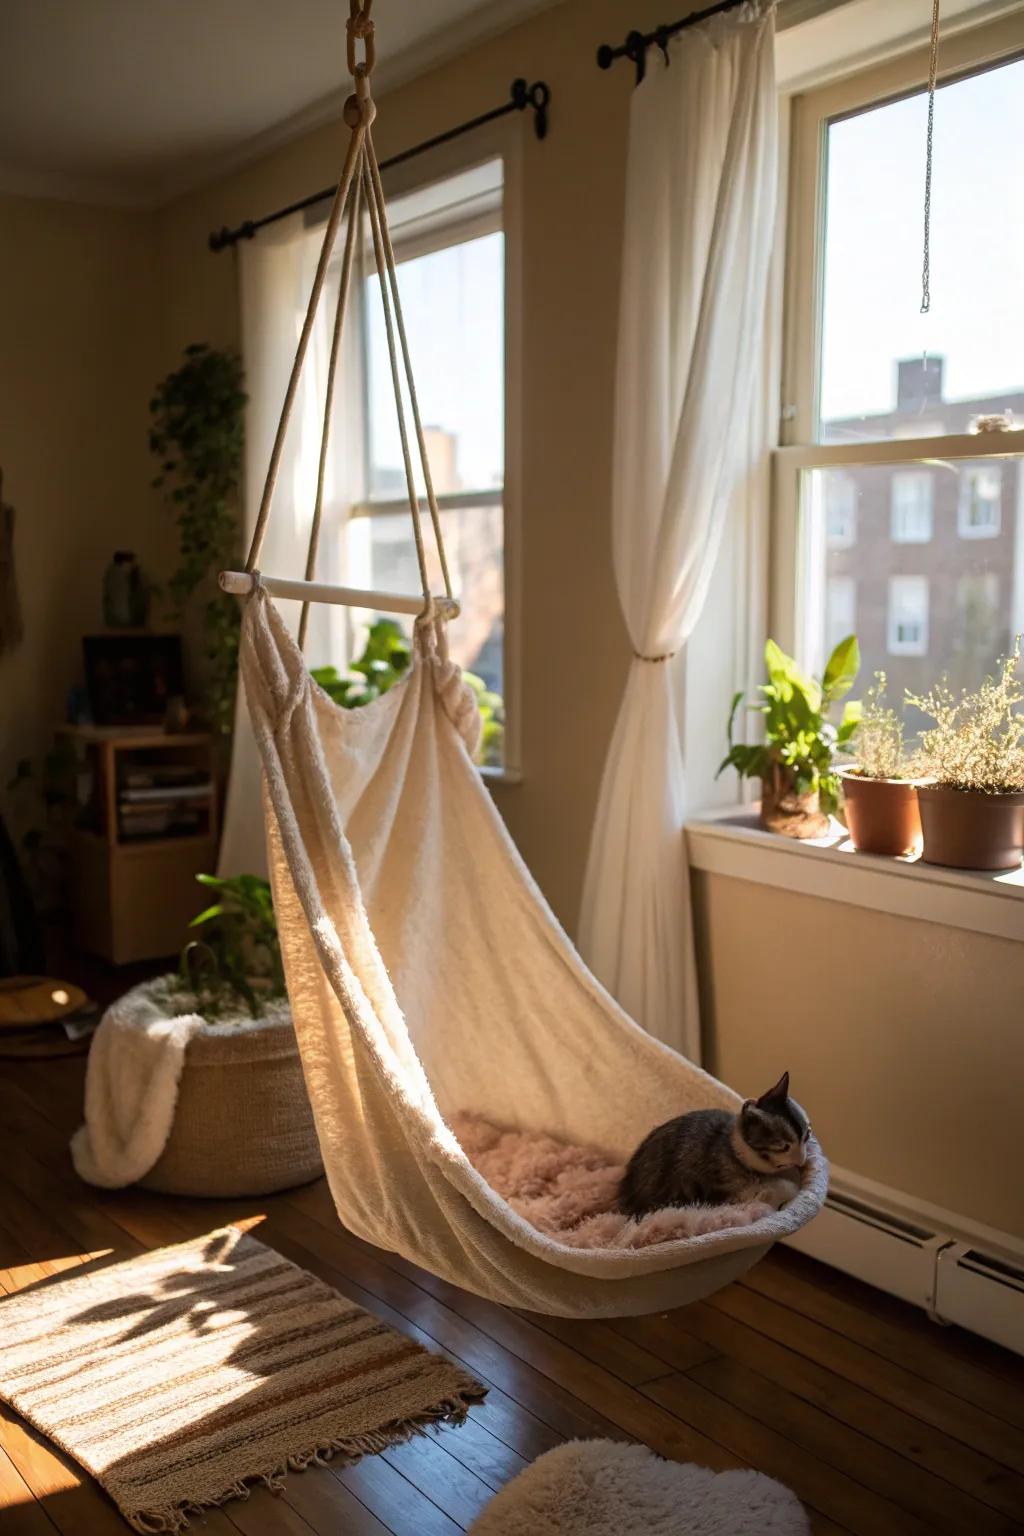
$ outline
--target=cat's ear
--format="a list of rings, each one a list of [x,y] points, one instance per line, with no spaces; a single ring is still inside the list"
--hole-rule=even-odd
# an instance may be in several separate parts
[[[752,1099],[747,1099],[742,1104],[740,1112],[740,1116],[747,1116],[756,1110],[757,1106],[756,1101]]]
[[[789,1090],[789,1073],[787,1069],[783,1074],[778,1083],[765,1093],[757,1102],[762,1105],[770,1101],[778,1101],[788,1098]]]

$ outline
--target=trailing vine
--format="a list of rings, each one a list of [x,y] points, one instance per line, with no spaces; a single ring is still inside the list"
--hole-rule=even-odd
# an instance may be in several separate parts
[[[210,592],[210,579],[218,570],[236,563],[240,532],[239,502],[243,460],[245,391],[242,365],[238,355],[197,343],[185,348],[183,364],[160,383],[151,402],[150,450],[161,460],[154,488],[168,489],[179,532],[179,563],[168,584],[174,620],[180,623],[191,601],[203,601],[202,626],[207,667],[206,702],[211,727],[227,738],[232,728],[238,655],[239,615],[238,602],[217,590]]]

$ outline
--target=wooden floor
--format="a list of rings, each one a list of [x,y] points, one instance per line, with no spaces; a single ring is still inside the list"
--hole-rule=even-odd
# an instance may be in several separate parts
[[[67,1138],[79,1119],[83,1062],[0,1062],[0,1287],[8,1292],[199,1234],[229,1219],[251,1223],[260,1238],[423,1343],[460,1360],[490,1388],[487,1400],[461,1429],[448,1429],[348,1468],[316,1469],[292,1476],[281,1498],[260,1489],[194,1522],[196,1530],[247,1536],[459,1536],[497,1489],[532,1459],[567,1438],[600,1436],[644,1442],[660,1454],[721,1469],[750,1465],[784,1481],[807,1503],[816,1533],[888,1536],[1024,1531],[1024,1371],[1020,1360],[958,1330],[938,1328],[912,1309],[781,1248],[744,1279],[706,1302],[660,1316],[603,1323],[572,1323],[515,1313],[479,1300],[351,1237],[339,1226],[323,1184],[267,1200],[204,1202],[89,1190],[76,1181],[66,1152]],[[52,1446],[0,1405],[0,1533],[4,1536],[122,1536],[126,1528],[103,1494]]]

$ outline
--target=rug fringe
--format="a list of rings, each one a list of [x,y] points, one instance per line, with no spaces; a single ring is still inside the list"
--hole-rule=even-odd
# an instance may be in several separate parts
[[[343,1437],[319,1443],[308,1449],[288,1454],[284,1461],[271,1469],[254,1473],[229,1485],[217,1494],[201,1501],[185,1500],[173,1506],[122,1513],[130,1526],[142,1536],[178,1536],[189,1528],[191,1516],[201,1516],[205,1510],[218,1507],[236,1498],[246,1499],[253,1485],[263,1485],[275,1494],[285,1490],[288,1472],[306,1470],[312,1465],[324,1466],[340,1456],[347,1466],[370,1454],[376,1454],[405,1442],[443,1424],[458,1426],[465,1422],[471,1407],[485,1398],[487,1389],[464,1374],[458,1393],[417,1414],[361,1435]]]

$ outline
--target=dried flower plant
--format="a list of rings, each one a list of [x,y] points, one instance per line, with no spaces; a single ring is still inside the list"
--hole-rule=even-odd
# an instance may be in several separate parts
[[[1024,790],[1024,689],[1017,675],[1023,637],[1017,635],[1013,652],[1003,660],[998,676],[987,678],[978,690],[955,696],[944,681],[922,697],[907,693],[907,700],[935,721],[934,727],[921,733],[919,758],[923,769],[944,786],[995,794]]]
[[[896,712],[886,701],[887,678],[884,672],[876,671],[872,685],[865,692],[860,718],[853,740],[853,745],[859,772],[868,779],[892,779],[908,777],[905,757],[903,724]]]

